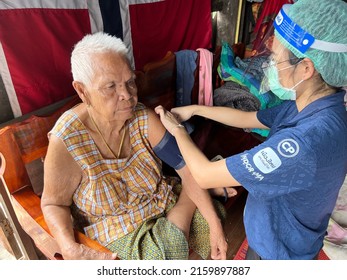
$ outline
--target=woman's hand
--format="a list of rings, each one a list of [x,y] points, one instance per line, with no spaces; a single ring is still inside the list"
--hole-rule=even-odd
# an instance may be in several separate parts
[[[106,253],[95,250],[82,244],[76,243],[72,243],[68,248],[64,248],[62,251],[62,255],[65,261],[66,260],[114,260],[118,257],[116,253]]]
[[[155,112],[160,116],[160,119],[162,123],[169,132],[173,135],[174,135],[173,132],[175,129],[176,128],[181,126],[179,122],[175,116],[170,112],[166,110],[163,106],[160,105],[155,108]]]
[[[211,255],[211,259],[218,260],[226,260],[226,255],[228,247],[228,246],[224,232],[222,227],[220,224],[220,226],[212,228],[211,227],[210,234]]]

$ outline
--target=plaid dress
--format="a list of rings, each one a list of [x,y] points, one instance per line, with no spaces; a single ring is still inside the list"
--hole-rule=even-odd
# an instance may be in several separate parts
[[[143,104],[139,103],[136,108],[134,116],[128,121],[129,127],[131,149],[129,158],[115,159],[107,159],[102,156],[85,126],[72,110],[65,112],[58,121],[50,133],[62,139],[67,149],[86,175],[74,193],[72,211],[76,226],[83,229],[86,235],[119,254],[121,259],[187,259],[189,250],[187,242],[182,231],[172,224],[165,218],[165,214],[176,202],[177,196],[173,191],[173,186],[178,186],[179,180],[169,180],[162,176],[161,162],[154,153],[148,140],[148,114]],[[209,253],[209,231],[207,223],[198,211],[195,216],[200,220],[192,223],[202,225],[204,237],[202,255],[206,258]]]

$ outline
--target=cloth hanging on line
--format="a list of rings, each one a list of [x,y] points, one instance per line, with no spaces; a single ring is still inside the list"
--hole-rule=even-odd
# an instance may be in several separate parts
[[[196,50],[200,53],[199,66],[199,87],[198,104],[201,105],[213,106],[213,94],[212,77],[212,73],[213,55],[209,50],[200,48]]]
[[[183,50],[175,53],[176,59],[176,106],[178,107],[182,106],[191,105],[191,97],[192,89],[194,85],[194,73],[197,67],[196,62],[197,56],[197,52],[193,50]]]

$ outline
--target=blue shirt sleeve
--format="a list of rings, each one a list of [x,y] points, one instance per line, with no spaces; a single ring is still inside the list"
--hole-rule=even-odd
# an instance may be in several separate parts
[[[245,188],[253,195],[259,198],[268,199],[281,195],[308,189],[311,187],[316,171],[316,157],[309,144],[305,142],[304,138],[296,136],[292,129],[290,134],[284,130],[277,133],[258,146],[244,152],[227,158],[226,163],[228,169],[231,175]]]
[[[274,123],[275,119],[279,114],[282,111],[289,105],[287,101],[286,101],[281,104],[277,106],[270,108],[258,111],[257,113],[257,117],[260,122],[266,126],[270,128],[271,128],[273,123]]]

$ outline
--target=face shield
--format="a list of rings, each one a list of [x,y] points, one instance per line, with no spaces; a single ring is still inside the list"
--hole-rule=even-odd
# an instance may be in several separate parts
[[[302,58],[297,58],[275,38],[273,43],[272,54],[268,58],[262,65],[262,69],[264,73],[263,79],[260,84],[259,93],[263,94],[271,91],[274,94],[281,100],[296,100],[296,93],[295,88],[304,80],[296,80],[294,77],[297,65],[302,61]]]
[[[287,14],[292,5],[284,5],[276,17],[274,23],[274,38],[268,46],[269,51],[269,55],[267,59],[262,65],[264,76],[260,83],[259,92],[261,94],[271,92],[281,99],[286,100],[295,100],[296,96],[295,89],[303,80],[294,79],[296,68],[305,57],[308,57],[305,54],[307,50],[312,49],[322,50],[328,52],[346,52],[346,45],[342,44],[328,42],[316,39],[309,33],[303,29],[297,24],[291,20]]]
[[[281,101],[271,93],[267,94],[262,94],[269,92],[269,87],[268,83],[263,83],[263,80],[266,79],[264,69],[268,65],[273,65],[275,60],[280,63],[281,66],[288,67],[284,60],[288,61],[288,55],[284,46],[277,45],[277,49],[276,56],[273,55],[274,33],[274,27],[273,23],[274,19],[269,19],[269,21],[261,32],[262,36],[261,39],[254,44],[251,57],[241,58],[235,56],[230,47],[225,47],[223,46],[221,56],[221,63],[218,70],[221,78],[226,81],[233,81],[247,87],[252,95],[258,98],[260,102],[260,109],[263,109],[273,105],[279,104]]]

